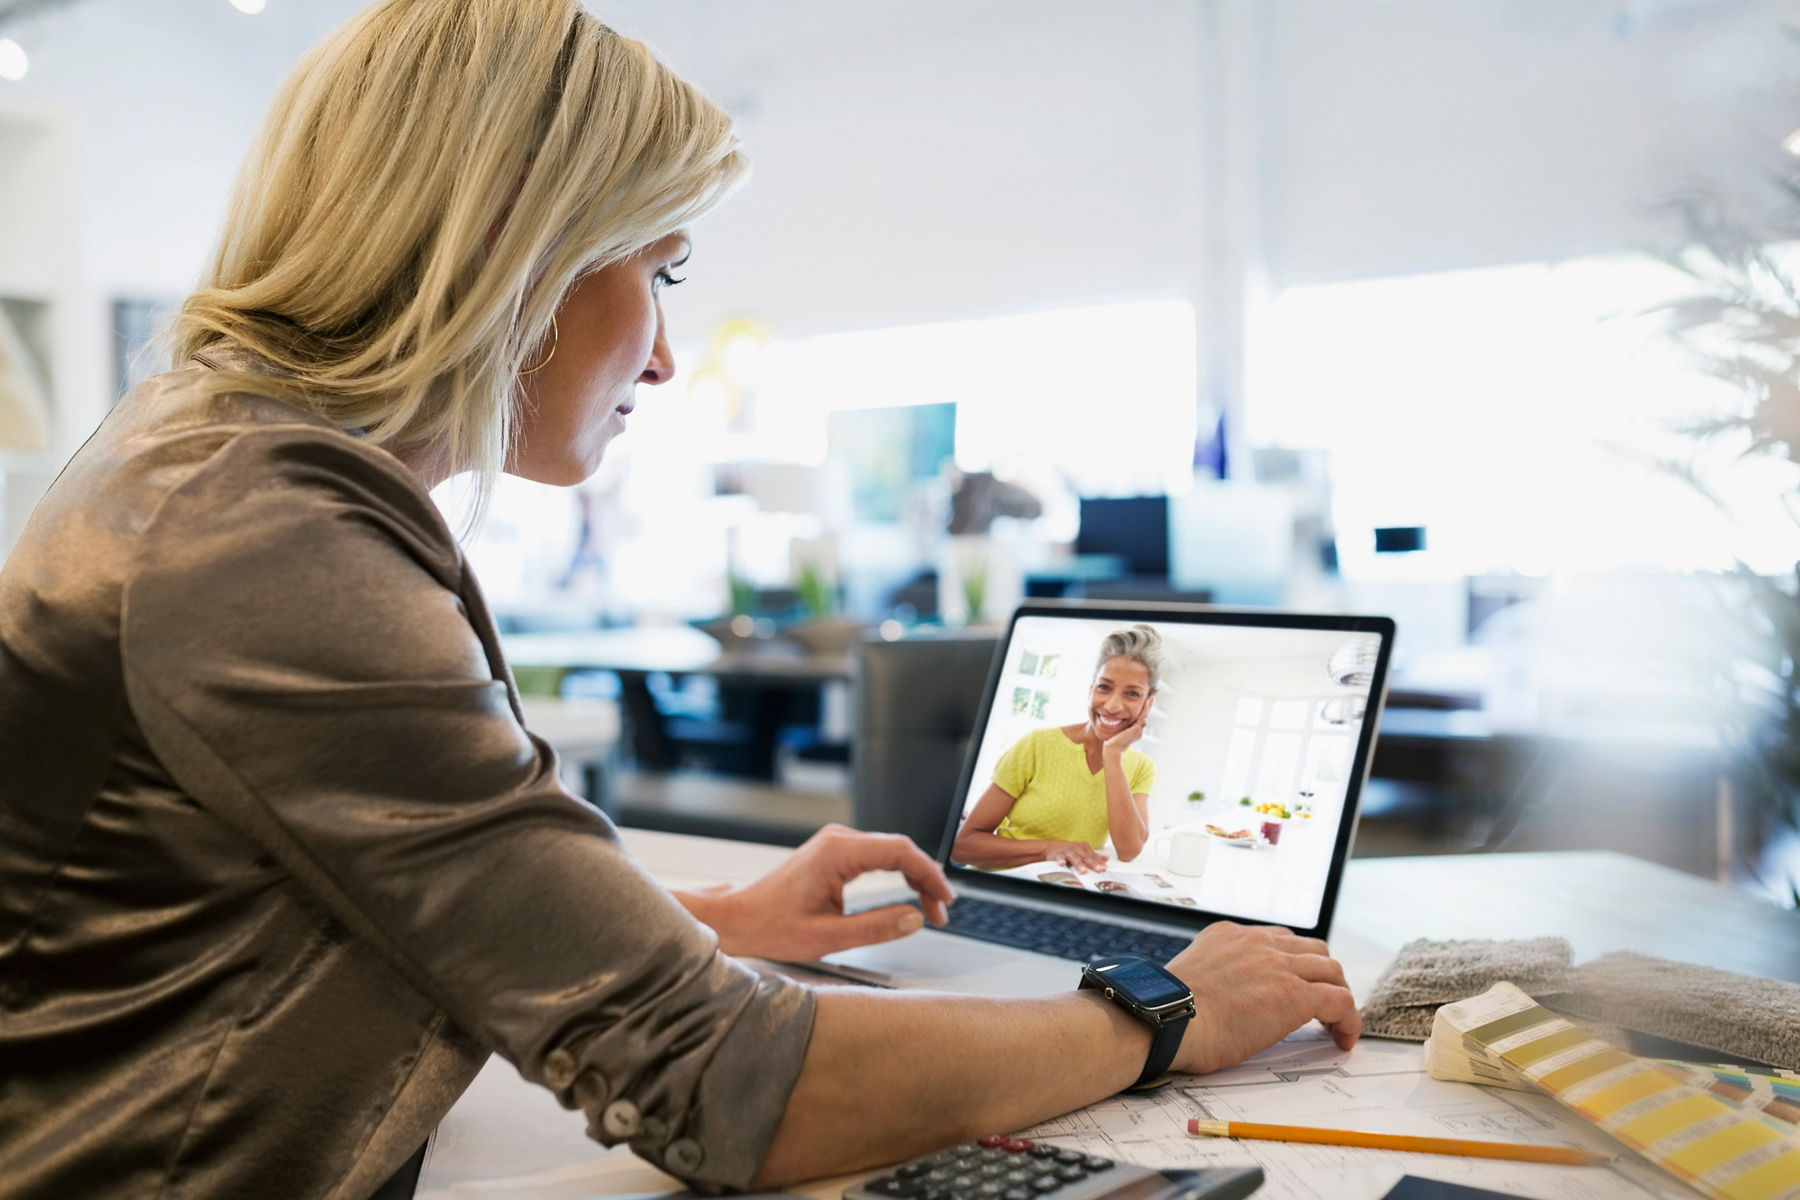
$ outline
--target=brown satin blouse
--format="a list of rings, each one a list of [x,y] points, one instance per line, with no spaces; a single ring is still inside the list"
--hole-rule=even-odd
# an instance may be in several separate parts
[[[746,1186],[770,1143],[811,1034],[812,994],[718,953],[715,937],[635,865],[604,818],[557,787],[553,752],[526,732],[484,603],[449,529],[415,477],[392,457],[293,407],[248,393],[204,399],[199,362],[151,381],[124,399],[50,489],[0,573],[0,1197],[368,1197],[416,1148],[493,1051],[589,1115],[589,1133],[703,1185]]]

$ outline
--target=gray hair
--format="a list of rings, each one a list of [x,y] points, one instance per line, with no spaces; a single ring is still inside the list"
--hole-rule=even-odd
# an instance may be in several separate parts
[[[1111,659],[1123,657],[1141,664],[1148,672],[1150,692],[1154,692],[1158,686],[1162,669],[1166,660],[1163,639],[1156,629],[1146,624],[1138,624],[1129,628],[1114,631],[1102,641],[1095,669],[1096,673]]]

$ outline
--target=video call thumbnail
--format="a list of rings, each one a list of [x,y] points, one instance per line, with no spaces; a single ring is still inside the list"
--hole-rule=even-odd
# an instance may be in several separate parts
[[[1015,622],[950,854],[952,864],[1063,887],[1305,928],[1316,924],[1353,775],[1381,639],[1374,633],[1169,621],[1134,624],[1126,620],[1032,615]]]

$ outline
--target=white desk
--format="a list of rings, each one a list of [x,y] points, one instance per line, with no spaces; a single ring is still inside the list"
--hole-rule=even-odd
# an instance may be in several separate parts
[[[1564,936],[1573,944],[1577,962],[1618,949],[1800,982],[1800,914],[1776,909],[1708,881],[1614,854],[1586,852],[1356,860],[1349,863],[1331,943],[1360,997],[1397,948],[1412,938]],[[418,1195],[424,1200],[564,1200],[663,1192],[681,1185],[623,1150],[608,1151],[584,1137],[582,1116],[562,1110],[548,1092],[524,1083],[509,1065],[495,1058],[445,1120]],[[782,848],[623,829],[622,838],[654,876],[671,886],[754,879],[790,853]],[[825,1179],[798,1190],[821,1200],[837,1200],[845,1181]]]

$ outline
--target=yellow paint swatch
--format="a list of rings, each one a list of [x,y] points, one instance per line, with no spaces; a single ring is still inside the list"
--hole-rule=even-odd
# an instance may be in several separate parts
[[[1552,1095],[1653,1162],[1716,1200],[1800,1200],[1800,1144],[1749,1113],[1642,1061],[1596,1043],[1590,1033],[1549,1012],[1511,984],[1501,983],[1479,996],[1440,1008],[1431,1038],[1441,1063],[1452,1065],[1451,1045],[1469,1060],[1502,1069]]]

